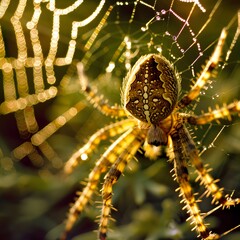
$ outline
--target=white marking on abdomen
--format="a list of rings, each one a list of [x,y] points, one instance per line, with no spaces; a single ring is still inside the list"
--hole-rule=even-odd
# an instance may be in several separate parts
[[[144,112],[144,113],[146,117],[147,122],[151,123],[150,122],[150,113],[148,109],[149,109],[149,105],[147,104],[148,102],[148,96],[147,89],[148,91],[148,86],[145,85],[143,89],[144,90],[143,97],[144,98],[143,101],[144,105],[143,106],[144,110],[147,110],[145,111]],[[145,74],[145,77],[148,77],[148,74]],[[147,79],[145,79],[145,82],[147,82]]]

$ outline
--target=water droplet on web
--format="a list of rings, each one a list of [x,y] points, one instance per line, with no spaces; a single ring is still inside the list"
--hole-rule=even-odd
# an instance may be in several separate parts
[[[195,71],[193,66],[191,66],[191,68],[192,76],[195,77]]]
[[[162,9],[161,12],[162,15],[166,14],[166,10]]]
[[[167,31],[164,33],[168,36],[170,36],[170,33]]]
[[[215,99],[219,97],[219,94],[214,94],[212,97],[212,99]]]
[[[159,53],[162,53],[162,47],[161,46],[157,46],[156,48]]]
[[[209,148],[214,148],[215,146],[213,142],[210,144],[209,143]]]
[[[80,156],[82,161],[86,161],[88,159],[88,155],[84,153]]]
[[[160,12],[156,12],[156,16],[155,17],[157,21],[161,20],[161,18],[160,14],[161,16]]]
[[[193,29],[189,29],[190,34],[193,36],[195,36],[195,33],[191,30]]]
[[[146,27],[141,27],[141,29],[144,33],[147,29]]]

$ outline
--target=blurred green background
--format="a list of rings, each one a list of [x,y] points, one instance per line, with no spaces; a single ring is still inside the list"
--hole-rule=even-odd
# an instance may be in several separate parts
[[[90,160],[83,163],[69,176],[63,176],[62,169],[64,162],[98,129],[115,120],[102,115],[91,106],[80,91],[77,76],[73,73],[69,78],[67,83],[62,80],[69,70],[69,66],[55,67],[56,84],[59,93],[55,98],[33,107],[40,130],[77,103],[82,104],[83,110],[46,140],[54,152],[54,156],[59,161],[57,167],[52,158],[43,155],[40,149],[36,150],[41,159],[40,164],[27,156],[20,160],[14,158],[12,151],[31,138],[31,134],[24,139],[19,136],[14,113],[0,115],[0,238],[13,240],[44,239],[49,240],[58,239],[64,228],[64,221],[70,205],[81,188],[80,182],[86,178],[94,163],[109,145],[109,141],[104,141],[93,154]],[[124,50],[115,61],[115,68],[112,73],[106,74],[105,70],[124,38],[128,36],[132,43],[133,63],[142,55],[156,50],[157,46],[161,46],[164,55],[174,61],[172,55],[178,59],[175,64],[182,77],[182,94],[188,90],[192,79],[192,72],[198,73],[213,50],[222,28],[228,24],[240,8],[238,1],[200,1],[207,11],[203,14],[197,6],[189,20],[190,27],[180,32],[184,23],[179,19],[187,19],[193,4],[179,1],[156,1],[155,11],[151,8],[155,1],[139,2],[133,14],[134,2],[128,1],[129,6],[118,6],[116,1],[111,0],[106,3],[98,16],[89,24],[79,30],[74,61],[84,61],[86,73],[91,83],[98,88],[99,92],[108,98],[111,104],[120,103],[120,89],[123,78],[126,74]],[[178,184],[173,181],[170,171],[172,167],[163,154],[157,161],[149,161],[139,152],[137,156],[138,162],[133,160],[114,188],[114,206],[119,211],[111,213],[116,222],[111,223],[113,231],[109,231],[109,239],[139,240],[176,239],[196,239],[196,233],[191,231],[191,226],[186,222],[187,214],[181,210],[182,206],[175,190]],[[213,169],[212,176],[221,179],[220,185],[225,187],[227,193],[240,198],[240,124],[239,117],[234,117],[232,123],[224,120],[220,123],[191,129],[205,163],[209,163]],[[240,98],[240,40],[239,37],[225,68],[221,68],[217,78],[202,95],[198,104],[190,107],[187,111],[206,112],[209,106],[214,107]],[[95,10],[99,2],[94,0],[85,2],[73,12],[60,18],[60,36],[57,57],[64,57],[70,41],[72,22],[83,20]],[[94,221],[99,214],[98,204],[93,203],[102,199],[96,195],[93,202],[85,211],[69,235],[69,239],[88,240],[96,239],[97,225]],[[222,233],[240,224],[240,205],[229,210],[217,211],[207,218],[215,232]],[[15,35],[10,20],[19,2],[12,0],[4,16],[0,21],[4,40],[7,58],[17,58]],[[53,14],[46,7],[47,3],[42,3],[42,13],[38,28],[44,56],[47,56],[51,37]],[[89,51],[85,52],[83,48],[111,4],[114,8]],[[197,60],[200,51],[196,45],[182,55],[173,38],[179,33],[178,43],[185,51],[192,43],[191,31],[197,34],[209,19],[209,23],[197,38],[204,56]],[[29,56],[33,56],[26,23],[30,20],[33,13],[33,1],[27,1],[27,6],[21,20],[27,40]],[[162,20],[150,22],[149,27],[144,33],[141,29],[161,10],[169,10],[171,3],[174,13],[180,17],[175,19],[173,11]],[[237,27],[236,20],[229,30],[229,34],[224,50],[225,55],[229,48]],[[204,213],[212,208],[209,199],[204,198],[201,207]],[[240,239],[239,229],[222,238],[234,240]],[[64,8],[75,2],[59,0],[55,5],[59,8]],[[32,69],[27,69],[30,92],[33,87]],[[0,101],[4,102],[2,73],[1,72]],[[216,2],[220,4],[212,18],[209,17]],[[197,192],[202,190],[194,180],[194,173],[192,184]],[[192,69],[188,67],[197,59]],[[170,37],[166,35],[166,31],[170,32]]]

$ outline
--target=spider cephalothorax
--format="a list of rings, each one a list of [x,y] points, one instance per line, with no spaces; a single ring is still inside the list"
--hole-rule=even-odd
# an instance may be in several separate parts
[[[143,148],[148,156],[155,157],[150,153],[152,145],[165,145],[167,149],[167,154],[174,166],[174,176],[179,185],[180,196],[194,226],[200,237],[205,240],[219,239],[221,235],[209,232],[198,204],[198,200],[194,193],[189,180],[188,167],[190,162],[196,170],[201,184],[205,187],[207,196],[212,196],[212,202],[223,208],[233,206],[240,203],[240,198],[234,199],[230,196],[224,194],[223,188],[219,188],[216,182],[202,163],[196,146],[185,125],[203,125],[219,119],[230,118],[233,113],[240,113],[240,100],[198,116],[190,114],[183,113],[183,109],[199,96],[201,90],[207,83],[210,77],[217,68],[227,33],[227,29],[223,29],[217,45],[214,51],[190,91],[181,98],[179,96],[180,81],[178,75],[169,61],[160,54],[154,53],[143,56],[137,61],[124,80],[122,91],[122,99],[123,107],[109,106],[106,100],[93,91],[86,81],[86,77],[83,72],[83,67],[81,63],[77,64],[78,73],[82,88],[91,102],[103,113],[112,117],[121,118],[125,117],[126,119],[117,121],[101,129],[91,136],[88,142],[73,155],[66,164],[65,172],[70,173],[80,160],[87,158],[103,139],[108,139],[113,136],[120,135],[108,148],[98,160],[90,173],[85,187],[70,210],[66,225],[66,229],[63,240],[71,229],[78,216],[83,210],[97,188],[101,175],[106,172],[102,189],[102,207],[99,228],[99,239],[106,240],[107,230],[112,207],[112,189],[128,163],[139,149]]]

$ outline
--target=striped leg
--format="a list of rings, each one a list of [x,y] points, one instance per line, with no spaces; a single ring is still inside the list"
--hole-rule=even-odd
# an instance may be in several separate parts
[[[83,191],[70,209],[68,217],[66,223],[65,231],[61,239],[66,239],[67,233],[71,230],[74,223],[76,222],[77,218],[83,210],[86,205],[89,201],[91,197],[98,185],[100,176],[115,162],[119,155],[135,141],[135,137],[139,134],[139,129],[133,127],[123,134],[112,144],[109,147],[99,160],[96,163],[94,168],[89,175],[87,184]]]
[[[89,84],[88,80],[84,73],[84,69],[83,64],[79,62],[77,65],[78,76],[80,81],[80,84],[82,88],[82,90],[86,95],[88,99],[99,111],[108,116],[119,118],[120,117],[125,117],[127,116],[126,112],[122,107],[118,106],[111,106],[109,105],[107,100],[101,95],[100,97],[95,90],[93,90]]]
[[[187,94],[183,96],[183,98],[179,101],[178,106],[179,108],[183,108],[190,104],[191,102],[199,96],[201,90],[207,83],[209,79],[214,73],[218,66],[218,63],[220,60],[221,55],[223,46],[225,42],[227,35],[227,29],[223,28],[219,39],[216,47],[213,53],[210,58],[207,62],[206,65],[202,71],[196,82],[191,89]]]
[[[219,181],[218,180],[214,180],[210,174],[209,175],[209,170],[205,168],[201,160],[198,155],[198,151],[191,137],[186,128],[182,127],[184,128],[179,129],[179,136],[181,136],[181,140],[184,148],[184,152],[187,152],[190,160],[195,167],[199,175],[197,180],[200,180],[202,185],[203,183],[207,190],[207,195],[211,194],[213,199],[212,203],[216,203],[216,204],[220,203],[222,207],[226,207],[235,206],[236,204],[240,204],[240,200],[239,198],[233,199],[228,195],[224,195],[223,188],[219,188],[215,183]]]
[[[189,215],[190,215],[189,219],[191,219],[193,224],[195,224],[195,227],[199,233],[202,239],[207,240],[219,239],[219,236],[217,234],[211,233],[209,231],[206,227],[202,216],[196,200],[193,193],[192,188],[189,182],[189,174],[188,174],[186,158],[187,158],[187,153],[186,153],[182,143],[182,138],[185,136],[180,135],[177,130],[171,134],[173,146],[174,160],[174,167],[176,178],[179,184],[180,195],[183,199],[182,201],[185,205],[184,209],[186,208]]]
[[[99,227],[99,239],[101,240],[105,240],[106,238],[107,231],[109,218],[110,218],[110,214],[112,207],[112,200],[113,184],[115,184],[122,173],[124,171],[125,167],[135,154],[141,146],[143,142],[146,135],[142,130],[139,130],[138,136],[136,136],[135,140],[124,150],[111,168],[108,173],[105,177],[105,179],[102,190],[103,204],[100,222]]]
[[[205,169],[201,160],[198,156],[198,152],[189,134],[183,133],[181,134],[186,136],[185,137],[183,145],[187,147],[186,151],[191,155],[190,159],[191,159],[198,172],[200,181],[206,186],[208,193],[212,195],[214,203],[220,203],[224,207],[228,207],[233,206],[240,203],[240,198],[233,199],[228,195],[223,196],[223,188],[219,189],[215,183],[218,181],[213,179],[208,172],[210,170]],[[237,101],[222,107],[215,110],[208,110],[210,111],[199,116],[187,116],[182,115],[183,119],[190,124],[195,125],[201,125],[209,123],[215,120],[217,121],[220,119],[227,118],[231,121],[231,115],[236,113],[240,114],[240,101]]]
[[[214,110],[209,109],[209,112],[203,114],[198,116],[190,116],[184,115],[182,116],[184,120],[190,124],[195,125],[203,125],[212,122],[212,121],[227,118],[230,120],[231,120],[231,115],[236,114],[236,113],[240,114],[240,101],[236,101],[236,102],[231,103],[220,108],[218,107]]]
[[[107,139],[110,137],[113,137],[124,132],[133,127],[136,125],[136,122],[132,120],[128,119],[127,120],[123,120],[116,123],[111,124],[99,130],[94,134],[92,135],[87,143],[71,156],[71,157],[66,163],[64,168],[64,172],[68,174],[70,174],[73,170],[79,163],[80,161],[85,160],[89,157],[89,156],[100,143],[102,140]]]

